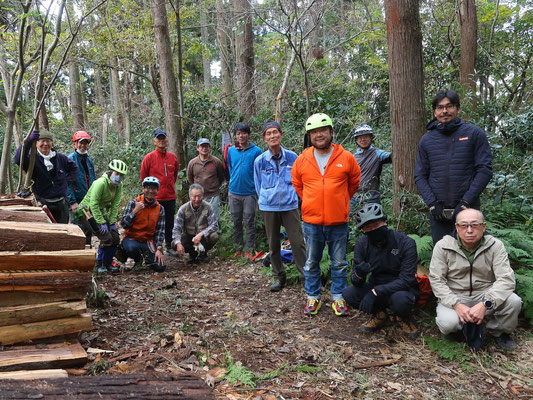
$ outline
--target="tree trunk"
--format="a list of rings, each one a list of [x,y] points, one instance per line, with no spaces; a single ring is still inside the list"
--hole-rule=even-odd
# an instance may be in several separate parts
[[[424,132],[425,120],[425,114],[423,92],[424,82],[422,52],[422,38],[419,19],[419,6],[417,0],[385,0],[385,6],[388,46],[388,52],[391,128],[393,159],[393,188],[396,195],[393,202],[393,211],[398,214],[400,207],[401,193],[417,193],[414,181],[414,168],[417,152],[417,145]]]
[[[165,117],[165,124],[170,143],[169,144],[170,150],[176,153],[179,162],[182,167],[185,165],[185,156],[183,150],[183,141],[180,121],[179,120],[180,112],[179,114],[178,94],[174,72],[174,67],[172,57],[172,50],[170,41],[167,14],[164,0],[151,0],[151,8],[154,24],[155,39],[157,56],[159,64],[159,70]]]
[[[124,135],[124,139],[126,146],[129,146],[131,137],[131,97],[130,95],[132,88],[130,73],[125,71],[124,76]]]
[[[254,56],[253,41],[252,24],[250,14],[250,5],[248,0],[234,0],[235,19],[237,22],[237,28],[235,32],[236,61],[237,69],[238,104],[239,112],[246,120],[255,113],[254,70]]]
[[[101,78],[101,73],[100,69],[95,69],[95,101],[100,113],[101,119],[101,127],[100,129],[102,137],[102,144],[105,144],[107,137],[107,118],[106,105],[103,90]]]
[[[216,27],[217,39],[221,63],[221,76],[223,84],[223,91],[226,105],[231,104],[232,91],[233,91],[231,67],[231,60],[228,42],[228,38],[227,27],[225,17],[225,8],[222,0],[216,0],[216,15],[217,23]]]
[[[124,115],[122,98],[121,98],[118,72],[116,68],[111,68],[111,89],[112,93],[113,105],[115,116],[115,120],[113,121],[113,125],[117,133],[119,138],[123,138],[122,137],[124,130]]]
[[[43,103],[43,105],[39,111],[39,126],[44,129],[49,130],[49,123],[47,115],[45,103]],[[43,95],[44,85],[40,87],[40,92],[38,98],[42,99]]]
[[[4,191],[7,183],[8,165],[11,161],[11,142],[13,134],[13,130],[15,118],[15,109],[9,109],[5,115],[6,120],[5,125],[6,127],[3,144],[3,148],[0,163],[0,194],[5,193]]]
[[[72,58],[69,63],[69,84],[72,114],[73,126],[73,131],[84,130],[85,124],[83,112],[81,87],[80,82],[80,77],[78,64],[76,60]]]
[[[459,19],[461,35],[460,50],[460,82],[466,102],[471,102],[473,106],[476,93],[476,85],[475,72],[477,56],[477,14],[475,0],[461,0],[459,10]]]
[[[204,4],[200,8],[200,14],[201,34],[203,46],[204,46],[202,54],[203,71],[204,85],[205,90],[211,90],[211,58],[208,49],[209,37],[207,25],[207,13],[205,8],[207,5],[204,0]]]

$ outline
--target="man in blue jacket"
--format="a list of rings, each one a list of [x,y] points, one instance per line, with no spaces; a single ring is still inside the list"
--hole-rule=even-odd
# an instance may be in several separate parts
[[[415,166],[415,182],[424,201],[429,207],[432,238],[434,243],[438,242],[442,237],[453,232],[455,218],[460,211],[469,208],[480,209],[480,195],[492,177],[492,154],[485,132],[480,128],[474,125],[466,123],[457,116],[461,112],[459,96],[452,89],[437,93],[432,102],[432,106],[435,118],[427,126],[428,132],[423,136],[419,144],[417,160]]]
[[[297,157],[295,153],[282,147],[281,143],[283,134],[281,127],[277,122],[269,121],[262,126],[262,136],[269,149],[254,160],[254,178],[259,207],[263,214],[269,247],[272,272],[274,280],[270,287],[270,291],[277,292],[284,287],[286,280],[285,269],[281,261],[280,234],[281,225],[285,227],[290,242],[294,260],[302,278],[303,276],[303,268],[306,262],[305,247],[298,208],[298,196],[293,187],[291,174],[292,166]]]
[[[405,336],[412,337],[416,336],[418,332],[411,318],[419,293],[418,283],[415,276],[417,269],[418,254],[414,240],[399,232],[389,229],[386,222],[387,217],[381,205],[376,203],[368,203],[355,213],[356,226],[363,231],[364,236],[358,239],[355,246],[351,277],[352,285],[343,290],[343,297],[347,303],[365,313],[370,315],[369,319],[360,326],[361,331],[372,332],[383,326],[388,321],[387,308],[391,311],[393,318]],[[370,274],[369,280],[365,278]]]
[[[237,123],[234,128],[235,138],[235,145],[230,147],[227,154],[227,161],[230,175],[229,188],[229,204],[234,226],[234,239],[237,251],[234,256],[241,256],[244,244],[243,237],[243,218],[246,225],[246,245],[244,248],[244,258],[250,258],[252,252],[255,247],[255,214],[257,203],[257,196],[254,181],[254,161],[262,152],[260,148],[250,141],[250,135],[251,131],[249,125],[245,123]]]
[[[78,168],[75,182],[69,183],[67,191],[67,196],[70,207],[70,221],[80,227],[83,231],[86,237],[86,244],[91,246],[92,231],[79,221],[75,214],[79,204],[83,199],[92,184],[96,179],[95,175],[94,164],[91,158],[88,154],[88,150],[91,142],[91,136],[85,131],[78,131],[74,133],[72,142],[75,150],[68,157],[75,162]]]

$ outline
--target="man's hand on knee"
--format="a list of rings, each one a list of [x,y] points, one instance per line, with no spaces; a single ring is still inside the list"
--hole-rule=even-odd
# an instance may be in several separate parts
[[[464,323],[470,322],[474,322],[471,317],[469,313],[470,312],[470,308],[462,303],[458,303],[454,308],[460,319],[461,323],[466,324]]]
[[[480,301],[479,303],[475,305],[468,310],[468,313],[472,321],[478,325],[482,323],[486,312],[486,308],[484,304]]]

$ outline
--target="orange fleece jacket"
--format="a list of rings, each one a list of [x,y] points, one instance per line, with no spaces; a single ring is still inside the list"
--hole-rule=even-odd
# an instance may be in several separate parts
[[[321,174],[313,153],[314,147],[307,148],[296,160],[292,169],[292,180],[293,186],[302,201],[302,215],[304,222],[319,225],[339,225],[348,222],[349,216],[349,201],[358,189],[360,182],[360,167],[352,154],[344,149],[341,145],[335,144],[334,149],[328,162],[323,177]]]

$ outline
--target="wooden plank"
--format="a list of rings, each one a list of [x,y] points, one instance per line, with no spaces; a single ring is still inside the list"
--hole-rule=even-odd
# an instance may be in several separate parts
[[[83,287],[88,287],[91,282],[92,276],[91,272],[79,271],[18,271],[16,272],[0,272],[0,291],[4,291],[15,290],[17,286],[26,287],[32,287],[53,288],[58,289],[62,288]]]
[[[28,222],[49,223],[51,222],[49,218],[45,212],[38,208],[38,212],[31,211],[27,211],[9,210],[3,207],[0,207],[0,221],[5,221]]]
[[[51,379],[68,378],[68,372],[62,369],[46,369],[47,370],[24,371],[26,370],[7,372],[0,372],[0,380],[34,380]]]
[[[203,381],[196,377],[184,375],[154,374],[148,375],[113,375],[91,376],[78,376],[65,379],[44,380],[39,382],[31,381],[3,381],[0,387],[0,399],[36,398],[43,399],[74,399],[78,400],[97,399],[122,399],[126,398],[149,399],[209,400],[216,400],[213,392]]]
[[[4,197],[0,198],[0,206],[17,205],[21,205],[32,206],[33,204],[33,196],[31,196],[26,198],[14,197]]]
[[[83,299],[82,301],[68,302],[64,301],[60,302],[47,303],[30,305],[23,305],[0,308],[0,326],[5,326],[44,321],[54,319],[58,319],[83,314],[86,310],[86,303]]]
[[[17,271],[30,269],[35,270],[61,270],[68,269],[72,270],[89,271],[93,270],[96,258],[96,249],[84,249],[81,250],[45,251],[15,252],[0,251],[0,271]]]
[[[40,290],[26,291],[22,289],[15,291],[0,291],[0,307],[4,307],[29,304],[35,304],[59,301],[68,300],[80,300],[85,298],[87,293],[86,288],[77,287],[79,288],[67,288],[59,290]]]
[[[37,345],[13,346],[6,350],[0,352],[0,371],[11,371],[23,369],[25,370],[36,369],[59,368],[67,368],[79,366],[83,366],[87,361],[87,354],[79,342],[71,344],[56,343]]]
[[[44,251],[84,249],[86,240],[82,230],[77,225],[71,224],[51,224],[22,222],[0,221],[0,250],[7,251]]]
[[[45,338],[88,330],[92,329],[91,319],[91,315],[87,313],[77,316],[40,322],[0,327],[0,344],[6,345],[23,342],[27,340],[39,338]]]

